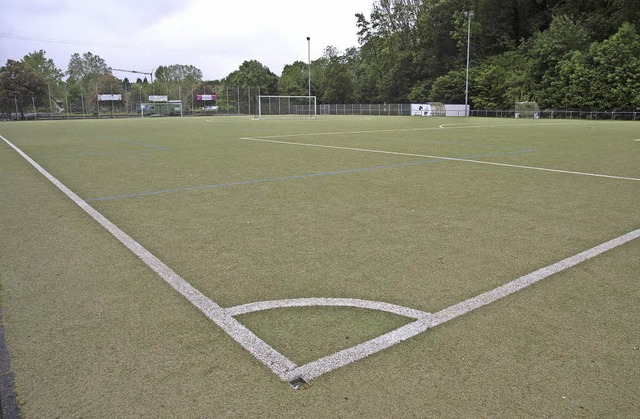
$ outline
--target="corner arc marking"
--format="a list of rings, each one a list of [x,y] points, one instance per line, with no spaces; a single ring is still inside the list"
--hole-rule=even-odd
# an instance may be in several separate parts
[[[297,299],[289,299],[257,302],[240,305],[224,309],[225,313],[230,316],[236,316],[253,312],[279,308],[307,307],[316,306],[332,306],[361,308],[387,312],[415,319],[425,319],[430,317],[431,313],[422,311],[384,302],[357,299],[343,298],[299,298]]]

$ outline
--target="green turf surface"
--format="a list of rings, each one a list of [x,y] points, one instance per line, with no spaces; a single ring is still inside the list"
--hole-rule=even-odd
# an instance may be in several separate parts
[[[640,179],[640,125],[627,122],[419,118],[324,117],[314,121],[252,121],[247,118],[206,118],[0,123],[0,133],[211,299],[224,307],[259,301],[311,297],[355,298],[388,302],[432,313],[640,227],[640,181],[434,159],[438,156]],[[21,410],[26,417],[71,416],[228,416],[317,417],[604,416],[633,417],[640,409],[640,385],[638,381],[640,243],[634,241],[552,277],[524,291],[438,327],[366,359],[319,377],[308,391],[295,392],[176,293],[3,142],[0,146],[0,279],[6,330]],[[295,363],[304,363],[389,331],[410,321],[392,314],[352,308],[299,308],[270,310],[239,316],[239,320]],[[243,138],[265,139],[282,143],[251,141]]]

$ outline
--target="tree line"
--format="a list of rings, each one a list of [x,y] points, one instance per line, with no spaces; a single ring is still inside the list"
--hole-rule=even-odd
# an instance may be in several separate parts
[[[223,94],[243,85],[250,89],[247,94],[308,95],[308,68],[311,67],[311,94],[317,96],[319,103],[387,103],[428,102],[465,103],[467,77],[466,66],[469,52],[468,101],[474,109],[511,109],[515,101],[537,101],[541,108],[631,110],[640,109],[640,1],[633,0],[375,0],[369,14],[359,13],[354,16],[358,45],[342,51],[327,45],[322,56],[310,63],[296,61],[285,66],[279,77],[257,60],[247,60],[235,71],[220,80],[204,81],[201,70],[193,66],[179,64],[157,67],[153,74],[118,78],[104,60],[91,52],[72,54],[66,71],[60,70],[42,49],[17,60],[9,60],[0,70],[0,105],[3,111],[23,113],[33,109],[53,109],[52,102],[73,112],[83,113],[100,112],[97,94],[120,94],[125,99],[118,105],[135,109],[150,95],[166,95],[184,102],[188,109],[200,108],[197,94]]]

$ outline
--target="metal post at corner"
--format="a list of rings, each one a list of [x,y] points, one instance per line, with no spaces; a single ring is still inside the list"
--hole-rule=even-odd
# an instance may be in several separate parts
[[[309,118],[311,118],[311,70],[310,49],[310,37],[307,37],[308,45],[308,106]]]
[[[465,110],[466,116],[470,116],[470,113],[468,109],[468,102],[469,80],[469,73],[470,51],[470,37],[471,31],[470,24],[471,18],[475,13],[472,11],[466,11],[465,14],[468,20],[468,27],[467,48],[466,67],[466,71],[465,94]]]

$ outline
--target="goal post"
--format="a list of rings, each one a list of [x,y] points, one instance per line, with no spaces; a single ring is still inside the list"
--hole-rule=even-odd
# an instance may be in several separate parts
[[[537,102],[515,102],[515,118],[531,118],[538,119],[540,116],[540,110]]]
[[[315,119],[317,115],[316,96],[287,96],[259,95],[257,99],[256,114],[254,119],[258,120],[265,119],[285,119],[292,118]]]

